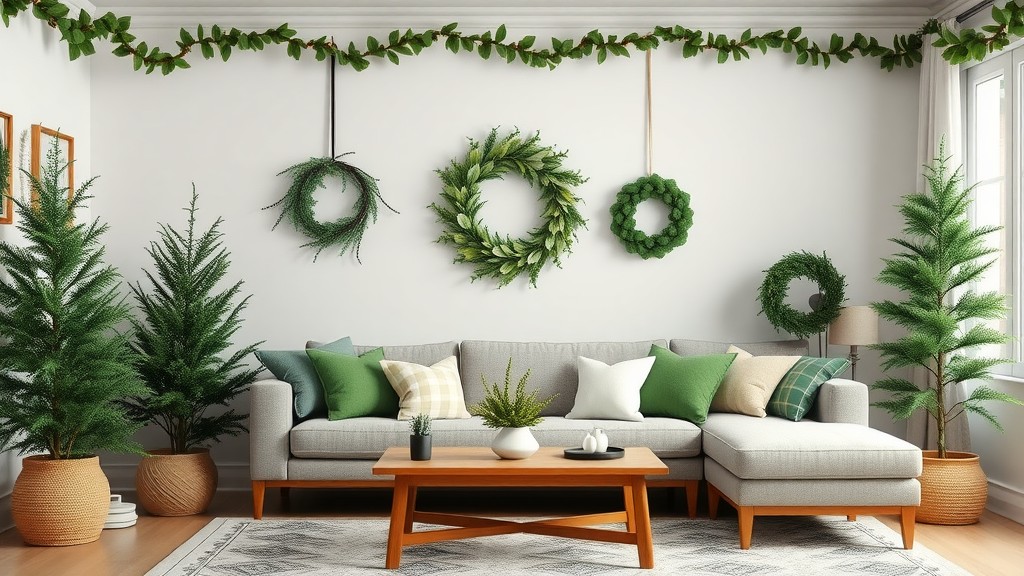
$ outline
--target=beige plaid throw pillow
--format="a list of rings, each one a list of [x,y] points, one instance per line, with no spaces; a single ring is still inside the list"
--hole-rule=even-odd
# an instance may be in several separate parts
[[[433,418],[441,419],[470,418],[471,416],[466,409],[461,381],[458,371],[456,356],[451,356],[429,367],[407,362],[388,360],[381,360],[380,364],[387,379],[399,397],[400,408],[398,416],[398,420],[408,420],[418,414],[426,414]]]

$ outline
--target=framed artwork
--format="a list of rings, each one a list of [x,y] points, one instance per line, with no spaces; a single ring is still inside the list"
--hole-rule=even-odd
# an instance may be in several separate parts
[[[67,169],[62,175],[60,185],[67,188],[69,201],[74,193],[74,138],[70,136],[37,124],[33,124],[31,131],[31,174],[37,178],[41,176],[41,168],[45,160],[47,153],[56,141],[60,149],[62,158],[68,164]],[[37,193],[33,189],[32,196],[33,205],[38,201]]]
[[[0,111],[0,145],[6,152],[5,165],[0,168],[0,224],[13,224],[13,202],[10,196],[13,192],[13,166],[14,149],[13,138],[13,116]]]

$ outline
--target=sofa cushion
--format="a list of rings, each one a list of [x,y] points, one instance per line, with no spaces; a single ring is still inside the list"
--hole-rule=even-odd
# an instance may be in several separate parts
[[[640,391],[655,360],[653,356],[620,362],[610,366],[600,361],[580,356],[578,360],[579,381],[574,406],[565,418],[576,419],[590,418],[633,421],[643,421],[644,417],[640,412]]]
[[[766,408],[768,414],[785,418],[798,422],[809,412],[816,398],[819,387],[826,381],[845,370],[850,364],[849,360],[841,358],[802,357],[778,384]]]
[[[314,367],[304,350],[257,350],[255,354],[262,364],[279,380],[289,383],[293,391],[293,407],[297,420],[301,421],[310,417],[325,417],[327,412],[322,383]],[[307,347],[320,349],[330,352],[355,356],[355,351],[349,336],[330,343],[308,343]]]
[[[761,417],[766,415],[766,407],[776,387],[782,379],[801,357],[797,356],[754,356],[742,349],[731,345],[726,352],[736,354],[715,395],[710,408],[711,412],[729,412]]]
[[[916,446],[880,431],[859,424],[824,423],[808,420],[797,422],[771,416],[759,418],[739,414],[711,413],[703,426],[703,452],[741,479],[817,479],[840,478],[914,478],[920,475],[922,466],[921,451]]]
[[[333,420],[365,416],[386,416],[395,417],[398,412],[398,397],[385,376],[379,363],[383,358],[383,351],[379,349],[372,350],[357,357],[347,356],[323,351],[319,349],[308,349],[306,352],[316,369],[324,388],[329,420]]]
[[[683,419],[699,425],[706,419],[709,407],[722,380],[736,354],[714,354],[703,356],[682,357],[662,347],[654,345],[649,352],[655,357],[654,365],[640,392],[641,412],[646,416],[659,416]]]
[[[685,458],[699,455],[701,448],[701,435],[698,427],[686,421],[664,418],[647,418],[643,423],[635,422],[604,420],[572,420],[559,417],[549,417],[531,430],[541,446],[579,447],[586,433],[594,427],[601,427],[608,436],[610,444],[616,446],[648,446],[657,456],[665,458]],[[364,417],[341,420],[311,419],[296,425],[290,432],[291,451],[294,457],[329,459],[339,458],[378,459],[389,446],[408,446],[409,431],[408,423],[389,418]],[[490,446],[498,431],[484,426],[480,416],[467,419],[435,420],[432,424],[432,445],[437,446]]]
[[[779,356],[807,356],[809,352],[809,344],[807,340],[788,340],[736,343],[681,339],[672,339],[669,343],[669,349],[677,354],[684,356],[715,354],[725,353],[732,344],[739,347],[756,356],[772,355]]]
[[[452,341],[444,342],[412,345],[390,346],[374,346],[358,345],[354,346],[356,353],[360,355],[377,348],[383,348],[384,359],[410,362],[426,366],[432,365],[452,355],[459,357],[459,343]]]
[[[531,373],[527,390],[539,389],[539,399],[558,394],[542,413],[543,416],[565,416],[572,408],[577,389],[577,357],[584,356],[609,364],[646,357],[652,344],[664,345],[664,340],[652,340],[632,342],[540,343],[536,342],[513,342],[466,340],[460,344],[462,378],[467,406],[477,404],[485,397],[481,377],[485,378],[489,384],[503,383],[509,358],[513,359],[512,375],[515,381],[529,369]]]
[[[414,363],[394,360],[383,360],[379,362],[389,382],[399,397],[398,420],[409,420],[421,413],[437,419],[456,418],[470,418],[464,402],[462,385],[455,356],[450,356],[445,359],[430,366],[425,366]]]

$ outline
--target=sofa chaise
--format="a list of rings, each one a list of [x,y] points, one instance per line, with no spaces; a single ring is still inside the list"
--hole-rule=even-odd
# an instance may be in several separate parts
[[[738,509],[741,548],[749,548],[755,515],[839,514],[855,520],[856,515],[895,514],[901,516],[904,547],[912,547],[914,517],[920,498],[921,453],[918,447],[867,426],[868,398],[866,385],[837,377],[822,383],[808,416],[797,422],[773,416],[760,418],[741,414],[712,412],[701,425],[677,418],[645,417],[642,422],[567,418],[577,393],[577,359],[582,356],[610,364],[647,357],[655,344],[683,357],[725,353],[729,344],[677,339],[628,342],[533,343],[472,340],[408,346],[383,346],[384,358],[429,366],[451,356],[457,357],[466,405],[476,404],[484,395],[481,376],[489,382],[502,382],[510,357],[516,376],[530,369],[529,388],[539,388],[541,397],[557,394],[543,414],[546,419],[532,430],[541,446],[578,447],[587,430],[602,427],[615,446],[647,446],[669,467],[669,475],[649,478],[648,486],[684,489],[689,516],[696,516],[699,481],[707,479],[710,513],[713,518],[722,499]],[[293,389],[289,383],[272,378],[254,382],[251,388],[250,433],[250,464],[255,519],[261,519],[266,488],[387,487],[393,483],[372,475],[371,468],[387,447],[408,444],[408,422],[393,418],[361,417],[338,420],[316,417],[299,421],[293,408]],[[434,446],[489,446],[496,432],[484,426],[480,417],[433,420]],[[737,344],[755,356],[806,356],[809,351],[805,340]],[[377,347],[355,346],[359,355]]]

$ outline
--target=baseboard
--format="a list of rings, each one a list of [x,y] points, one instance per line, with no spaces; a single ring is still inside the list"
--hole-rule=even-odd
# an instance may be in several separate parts
[[[218,490],[251,490],[251,480],[248,463],[218,463]],[[112,494],[116,493],[135,490],[135,478],[137,465],[133,463],[125,463],[121,464],[106,464],[102,466],[110,484]]]
[[[1009,487],[996,481],[989,480],[989,489],[986,507],[991,511],[1020,523],[1024,525],[1024,493],[1014,488]]]

